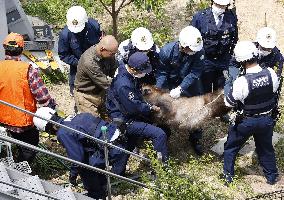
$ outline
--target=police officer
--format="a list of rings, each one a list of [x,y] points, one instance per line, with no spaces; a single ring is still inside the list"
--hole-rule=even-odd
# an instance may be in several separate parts
[[[69,8],[66,15],[67,20],[67,24],[61,32],[59,36],[58,47],[58,53],[61,60],[70,66],[69,82],[70,90],[70,95],[73,96],[74,84],[75,77],[77,70],[77,65],[79,60],[81,56],[87,49],[93,45],[97,44],[102,36],[102,31],[100,30],[100,26],[97,20],[88,18],[86,11],[83,7],[79,6],[74,6]]]
[[[271,116],[271,112],[275,105],[275,93],[279,85],[278,77],[272,68],[261,68],[257,61],[258,51],[255,45],[249,41],[240,41],[236,46],[234,51],[236,61],[240,63],[245,68],[246,72],[243,76],[239,77],[234,81],[233,86],[225,98],[225,104],[230,107],[234,107],[239,106],[242,110],[243,114],[238,116],[236,122],[229,129],[227,140],[224,147],[224,176],[226,183],[232,183],[234,175],[234,164],[238,152],[251,135],[254,137],[256,149],[259,161],[261,165],[268,184],[273,184],[277,181],[278,173],[275,157],[274,149],[272,144],[273,126],[273,120]]]
[[[140,79],[141,83],[144,83],[153,85],[156,83],[155,74],[157,68],[159,64],[159,49],[157,45],[154,42],[151,32],[147,29],[143,27],[139,27],[134,30],[131,35],[131,39],[128,39],[122,42],[119,46],[118,50],[117,59],[118,61],[122,60],[126,65],[128,62],[129,57],[134,53],[140,51],[140,52],[144,52],[149,58],[152,69],[152,71],[145,75],[146,76]]]
[[[275,70],[276,74],[280,77],[281,77],[283,66],[284,59],[280,51],[276,46],[277,39],[276,32],[272,29],[268,27],[264,27],[259,30],[257,34],[256,41],[256,45],[259,51],[259,61],[260,65],[263,69],[265,67],[270,67]]]
[[[136,52],[129,57],[128,64],[120,63],[122,66],[117,75],[113,80],[107,94],[107,98],[106,105],[109,116],[112,120],[119,119],[126,125],[126,132],[128,137],[132,137],[128,141],[132,143],[132,147],[134,147],[136,142],[137,138],[143,138],[150,139],[153,143],[154,149],[161,154],[163,160],[165,161],[167,158],[167,145],[166,147],[167,136],[163,130],[148,123],[152,112],[159,112],[160,108],[154,105],[149,104],[143,100],[142,91],[141,85],[138,79],[143,77],[152,70],[147,55],[142,52]]]
[[[201,83],[199,79],[201,75],[203,70],[204,60],[204,51],[202,48],[203,46],[202,37],[198,29],[192,26],[183,28],[179,35],[179,41],[169,43],[162,47],[159,54],[160,60],[160,65],[157,71],[156,77],[157,79],[156,87],[163,89],[170,89],[170,96],[175,99],[180,97],[180,95],[190,97],[202,94],[202,87]],[[202,155],[202,149],[199,141],[201,138],[201,130],[198,130],[191,134],[190,135],[190,140],[197,154]]]
[[[205,67],[205,71],[201,76],[202,81],[205,94],[219,88],[223,88],[225,82],[224,73],[226,74],[227,72],[230,60],[231,59],[234,47],[238,39],[237,18],[236,14],[232,10],[228,9],[229,3],[230,5],[230,0],[213,0],[211,7],[199,12],[195,14],[192,21],[192,25],[198,29],[201,33],[204,42],[205,58],[204,63]]]
[[[33,120],[35,125],[39,130],[51,133],[56,132],[57,138],[66,150],[68,157],[77,161],[103,169],[105,169],[105,162],[103,145],[95,143],[89,139],[82,135],[79,135],[65,128],[59,127],[47,122],[34,116]],[[43,107],[37,110],[36,115],[37,115],[46,119],[50,119],[68,127],[75,129],[84,133],[103,140],[103,136],[101,130],[101,126],[106,126],[108,131],[108,141],[122,148],[125,148],[125,143],[121,136],[122,134],[116,126],[105,121],[88,113],[82,113],[75,116],[69,116],[65,119],[58,116],[55,110],[47,107]],[[87,196],[97,199],[105,199],[106,195],[106,179],[105,175],[84,168],[78,167],[78,171],[83,183],[85,189],[88,191]],[[114,148],[109,148],[109,158],[112,168],[113,173],[120,174],[120,175],[124,173],[127,165],[122,166],[120,160],[127,160],[127,155],[124,153]]]
[[[259,51],[258,60],[259,65],[263,68],[268,67],[273,68],[280,79],[282,73],[283,67],[284,58],[280,51],[276,46],[277,39],[276,34],[276,33],[272,28],[266,27],[262,27],[257,33],[256,40],[255,44]],[[240,64],[236,62],[234,58],[233,58],[230,64],[229,71],[229,76],[227,81],[226,79],[225,90],[225,94],[227,93],[232,85],[233,81],[236,79],[240,72]]]

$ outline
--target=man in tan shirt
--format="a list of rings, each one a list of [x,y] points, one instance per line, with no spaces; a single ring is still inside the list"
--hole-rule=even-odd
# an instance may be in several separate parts
[[[118,43],[114,37],[110,35],[106,35],[108,36],[103,37],[100,42],[96,45],[92,46],[87,50],[83,53],[78,63],[77,73],[75,79],[75,94],[74,92],[76,107],[77,105],[78,112],[86,112],[91,113],[96,116],[99,116],[98,111],[98,107],[102,104],[102,100],[104,96],[105,91],[110,85],[112,81],[112,77],[116,69],[117,65],[114,57],[117,51],[118,47]]]

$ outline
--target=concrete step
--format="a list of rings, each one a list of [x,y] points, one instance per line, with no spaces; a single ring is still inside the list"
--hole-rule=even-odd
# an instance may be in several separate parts
[[[13,168],[10,166],[16,166],[12,164],[12,165],[8,166],[4,165],[4,163],[0,163],[0,181],[3,183],[0,183],[0,199],[7,200],[21,199],[22,200],[46,200],[53,199],[46,196],[42,196],[41,194],[45,194],[50,197],[54,197],[61,200],[90,200],[93,199],[82,194],[72,192],[71,188],[65,188],[61,186],[57,185],[41,179],[37,176],[32,176],[27,173],[24,173]],[[36,194],[24,189],[29,189],[29,190],[38,192],[40,194]],[[17,188],[16,186],[20,186],[22,188]],[[6,184],[13,184],[13,186]]]

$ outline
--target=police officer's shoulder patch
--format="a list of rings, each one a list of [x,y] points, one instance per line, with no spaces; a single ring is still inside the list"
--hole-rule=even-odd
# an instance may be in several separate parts
[[[134,93],[133,92],[129,92],[128,97],[129,100],[134,100]]]

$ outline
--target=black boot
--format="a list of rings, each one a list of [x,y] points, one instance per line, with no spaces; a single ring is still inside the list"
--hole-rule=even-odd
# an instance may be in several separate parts
[[[204,152],[203,151],[202,145],[201,144],[201,140],[200,142],[202,135],[202,130],[200,129],[196,130],[195,131],[190,133],[190,138],[189,136],[190,142],[195,152],[198,156],[202,156]]]
[[[77,176],[74,176],[70,175],[69,178],[69,182],[74,186],[78,186],[77,180]]]

